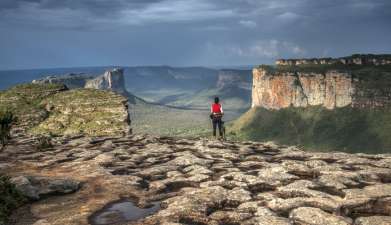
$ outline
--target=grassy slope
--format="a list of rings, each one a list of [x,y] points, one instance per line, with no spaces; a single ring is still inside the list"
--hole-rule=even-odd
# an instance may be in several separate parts
[[[349,107],[332,110],[328,110],[321,107],[309,107],[307,108],[288,108],[276,111],[259,108],[253,108],[246,113],[236,121],[230,125],[229,130],[233,138],[240,139],[247,139],[260,141],[273,140],[283,144],[292,144],[301,146],[308,149],[317,150],[339,150],[349,152],[357,152],[378,153],[391,152],[391,115],[390,110],[353,109]]]
[[[67,134],[76,134],[83,133],[87,135],[96,136],[111,134],[120,134],[127,129],[123,116],[124,109],[122,102],[127,101],[123,97],[107,91],[90,89],[84,89],[66,90],[63,85],[49,84],[22,84],[0,92],[0,108],[4,108],[13,112],[17,117],[17,121],[18,125],[35,134],[52,134],[56,135]],[[51,111],[46,108],[50,105]]]
[[[49,111],[49,116],[41,123],[32,129],[33,133],[43,134],[62,135],[66,134],[70,135],[85,134],[90,136],[113,135],[117,135],[127,130],[127,125],[124,120],[124,113],[126,112],[123,103],[126,102],[125,98],[112,92],[102,90],[88,89],[74,89],[72,90],[66,91],[50,96],[42,101],[41,104],[52,106],[53,109]]]
[[[0,92],[0,107],[11,111],[17,116],[19,125],[25,125],[31,127],[39,123],[47,117],[47,113],[42,104],[41,106],[41,101],[47,97],[60,91],[64,90],[64,85],[50,84],[45,85],[35,84],[22,84],[13,87],[7,90]]]

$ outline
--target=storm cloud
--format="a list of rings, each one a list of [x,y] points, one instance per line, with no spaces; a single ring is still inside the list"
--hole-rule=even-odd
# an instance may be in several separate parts
[[[0,0],[0,69],[85,66],[100,65],[156,65],[166,64],[179,66],[192,65],[252,65],[264,63],[272,63],[274,59],[284,57],[342,56],[354,53],[391,53],[390,37],[391,33],[391,2],[387,0],[260,0],[83,0]]]

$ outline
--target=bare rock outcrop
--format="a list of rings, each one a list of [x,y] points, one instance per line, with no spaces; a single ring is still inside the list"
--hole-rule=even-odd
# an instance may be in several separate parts
[[[306,152],[295,147],[281,146],[271,143],[245,142],[220,142],[203,139],[188,140],[134,135],[136,136],[88,138],[84,137],[72,138],[61,137],[53,140],[53,147],[45,152],[32,149],[35,139],[19,137],[0,154],[0,165],[7,161],[7,165],[2,167],[4,172],[23,184],[24,177],[42,177],[49,182],[62,177],[62,181],[70,179],[83,183],[83,187],[73,194],[50,197],[28,206],[27,210],[35,216],[29,220],[55,225],[60,224],[89,224],[90,218],[97,212],[104,212],[108,207],[122,199],[127,199],[142,208],[160,203],[160,209],[151,215],[134,220],[115,214],[113,219],[99,224],[109,224],[113,221],[123,224],[236,224],[246,224],[289,225],[297,224],[314,225],[359,225],[388,224],[391,220],[391,154],[376,155],[340,153]],[[29,214],[19,208],[13,215],[16,225],[21,224]],[[61,188],[68,183],[57,182]]]
[[[77,191],[81,187],[81,183],[77,181],[69,179],[56,179],[43,177],[25,176],[18,176],[9,180],[16,188],[19,191],[26,197],[33,200],[38,200],[44,197],[51,195],[68,194]]]
[[[95,79],[87,80],[85,85],[84,88],[89,88],[106,90],[110,90],[122,95],[126,96],[128,93],[125,87],[125,82],[124,78],[123,69],[119,68],[114,69],[106,71],[103,75],[96,77]]]

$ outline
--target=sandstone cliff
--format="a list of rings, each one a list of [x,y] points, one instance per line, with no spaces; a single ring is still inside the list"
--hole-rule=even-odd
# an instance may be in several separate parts
[[[324,74],[320,74],[312,73],[308,74],[304,73],[285,73],[277,75],[269,74],[267,70],[261,69],[254,69],[253,74],[253,82],[252,107],[259,106],[269,109],[276,109],[285,108],[290,106],[299,107],[303,107],[321,105],[327,108],[332,109],[336,107],[343,107],[352,103],[352,96],[354,92],[354,87],[351,75],[344,73],[339,73],[335,71],[331,71]]]
[[[297,61],[291,61],[297,63],[291,66],[283,65],[277,61],[277,67],[262,66],[253,69],[252,107],[262,107],[268,109],[279,109],[292,106],[296,107],[319,106],[323,106],[329,109],[348,106],[359,107],[363,108],[368,107],[387,107],[391,105],[391,81],[390,77],[391,69],[390,65],[340,65],[333,64],[329,65],[307,64]],[[316,58],[315,62],[322,61]],[[353,62],[355,58],[349,59]],[[383,59],[375,58],[380,61]]]
[[[102,75],[95,78],[96,79],[87,80],[85,85],[84,88],[89,88],[105,90],[111,90],[119,94],[126,96],[128,95],[128,93],[125,87],[124,70],[122,69],[117,68],[112,70],[107,71]]]

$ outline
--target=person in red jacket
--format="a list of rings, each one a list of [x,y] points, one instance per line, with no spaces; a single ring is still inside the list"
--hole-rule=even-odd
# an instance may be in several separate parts
[[[222,138],[223,134],[222,133],[222,118],[224,113],[223,110],[222,106],[219,102],[219,98],[217,97],[215,97],[214,102],[211,106],[211,117],[213,125],[213,136],[216,137],[216,129],[218,126],[220,138]]]

